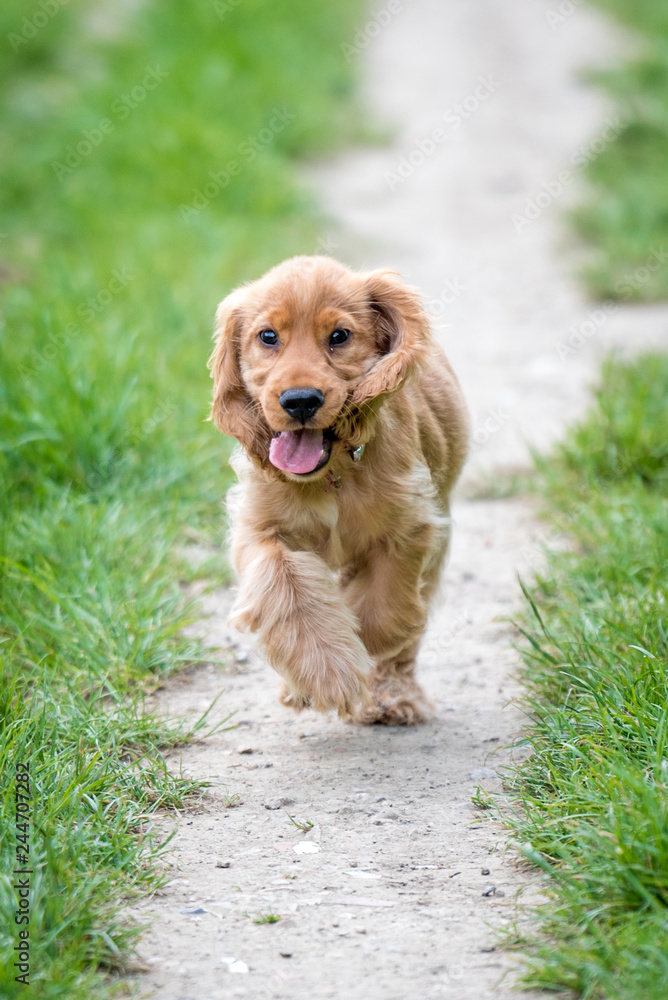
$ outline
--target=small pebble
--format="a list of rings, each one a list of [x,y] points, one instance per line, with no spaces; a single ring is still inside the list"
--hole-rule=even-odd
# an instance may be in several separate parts
[[[241,960],[233,957],[222,957],[221,962],[227,966],[228,972],[233,973],[249,973],[249,968],[247,964]]]
[[[371,817],[371,822],[376,825],[381,825],[384,820],[395,820],[399,818],[399,814],[395,810],[388,808],[381,810]]]
[[[292,958],[292,953],[284,952],[280,952],[280,956],[287,959]]]
[[[298,854],[310,854],[319,852],[320,848],[318,844],[308,841],[302,841],[293,845],[293,851]]]
[[[490,885],[483,890],[482,895],[484,897],[489,897],[493,895],[497,892],[496,886]]]
[[[231,867],[231,862],[229,861],[224,861],[218,860],[215,864],[216,867],[219,868],[227,869]]]
[[[484,876],[489,876],[490,874],[490,869],[488,868],[484,868],[481,870],[481,874]]]
[[[263,804],[265,809],[270,810],[277,810],[283,807],[291,804],[294,800],[288,797],[284,796],[266,800]]]
[[[488,767],[481,767],[472,770],[469,775],[472,780],[478,781],[488,779],[496,779],[497,775],[495,771]]]

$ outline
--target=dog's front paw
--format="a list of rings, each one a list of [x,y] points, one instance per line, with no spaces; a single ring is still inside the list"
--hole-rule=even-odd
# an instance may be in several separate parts
[[[230,611],[226,621],[227,626],[235,629],[241,632],[255,632],[259,630],[261,623],[261,619],[260,614],[256,607],[249,601],[244,601],[240,596],[237,600]]]
[[[300,674],[298,680],[291,678],[290,682],[283,685],[280,696],[281,703],[298,711],[308,707],[320,712],[335,710],[342,719],[351,720],[356,712],[370,701],[364,670],[366,663],[358,664],[354,660],[343,661],[339,658],[330,660],[322,652],[318,659],[317,668]]]
[[[351,721],[355,713],[371,701],[365,675],[360,670],[355,670],[344,676],[339,675],[332,677],[326,678],[325,682],[320,684],[317,696],[312,698],[312,707],[324,712],[335,709],[340,718],[345,721]]]
[[[414,725],[431,721],[434,717],[434,706],[427,698],[419,684],[413,680],[395,678],[391,681],[378,684],[371,684],[369,701],[355,709],[352,721],[359,725],[381,724],[391,726],[399,726]]]
[[[279,694],[279,701],[285,706],[291,708],[297,712],[301,712],[304,708],[309,708],[311,704],[311,700],[309,695],[300,693],[291,689],[285,682],[281,686]]]

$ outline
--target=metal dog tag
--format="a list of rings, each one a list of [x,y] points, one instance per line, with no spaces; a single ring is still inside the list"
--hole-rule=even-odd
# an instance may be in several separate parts
[[[359,462],[361,459],[365,449],[365,444],[361,444],[351,451],[351,455],[353,462]]]

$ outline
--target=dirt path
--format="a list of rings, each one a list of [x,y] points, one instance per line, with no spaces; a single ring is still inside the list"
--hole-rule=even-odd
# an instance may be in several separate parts
[[[600,353],[633,331],[637,343],[660,328],[655,310],[619,310],[602,318],[586,304],[571,274],[574,259],[559,219],[574,186],[559,173],[574,170],[573,155],[601,135],[606,111],[598,95],[577,82],[576,69],[605,57],[613,42],[609,29],[582,6],[553,26],[545,15],[558,4],[527,0],[405,0],[379,34],[370,18],[350,45],[363,44],[367,103],[375,117],[395,130],[392,146],[355,151],[308,172],[333,222],[321,241],[334,255],[359,266],[393,265],[421,288],[443,327],[442,340],[468,395],[475,426],[473,457],[454,510],[455,535],[444,604],[437,610],[421,656],[421,679],[438,706],[438,721],[416,730],[358,729],[309,712],[296,717],[276,702],[277,679],[249,645],[237,645],[238,658],[226,673],[209,666],[175,679],[157,698],[161,709],[175,715],[199,713],[223,686],[222,709],[236,712],[238,728],[183,751],[182,768],[218,782],[196,811],[182,818],[173,845],[174,879],[167,889],[132,912],[157,917],[140,950],[151,970],[138,984],[162,1000],[217,1000],[222,997],[363,1000],[510,997],[509,959],[494,948],[495,931],[516,916],[516,894],[527,886],[498,824],[470,802],[476,788],[500,789],[496,770],[509,759],[503,748],[522,723],[510,700],[514,696],[512,631],[502,620],[518,605],[517,571],[535,558],[541,532],[525,499],[471,499],[471,483],[483,476],[494,486],[500,469],[527,465],[526,439],[545,446],[581,408]],[[223,625],[230,595],[224,591],[206,597],[203,631],[214,648],[241,642]],[[315,825],[306,835],[291,824],[287,813]],[[276,924],[252,922],[268,912],[281,915]],[[522,225],[529,201],[539,216]],[[225,796],[239,795],[239,805],[225,809]],[[559,352],[574,336],[575,350]]]

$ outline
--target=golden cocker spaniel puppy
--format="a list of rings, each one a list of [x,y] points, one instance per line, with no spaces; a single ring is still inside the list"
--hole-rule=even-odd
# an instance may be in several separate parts
[[[410,724],[430,718],[431,706],[415,677],[415,658],[450,540],[449,496],[466,455],[468,420],[459,384],[431,330],[416,292],[390,270],[357,273],[327,257],[295,257],[273,268],[263,277],[232,292],[217,308],[214,352],[210,360],[214,385],[212,416],[220,430],[242,444],[233,461],[240,482],[230,491],[228,505],[232,523],[232,559],[239,578],[239,594],[230,619],[236,627],[257,632],[269,662],[286,681],[281,700],[296,709],[337,710],[341,717],[361,723]]]

